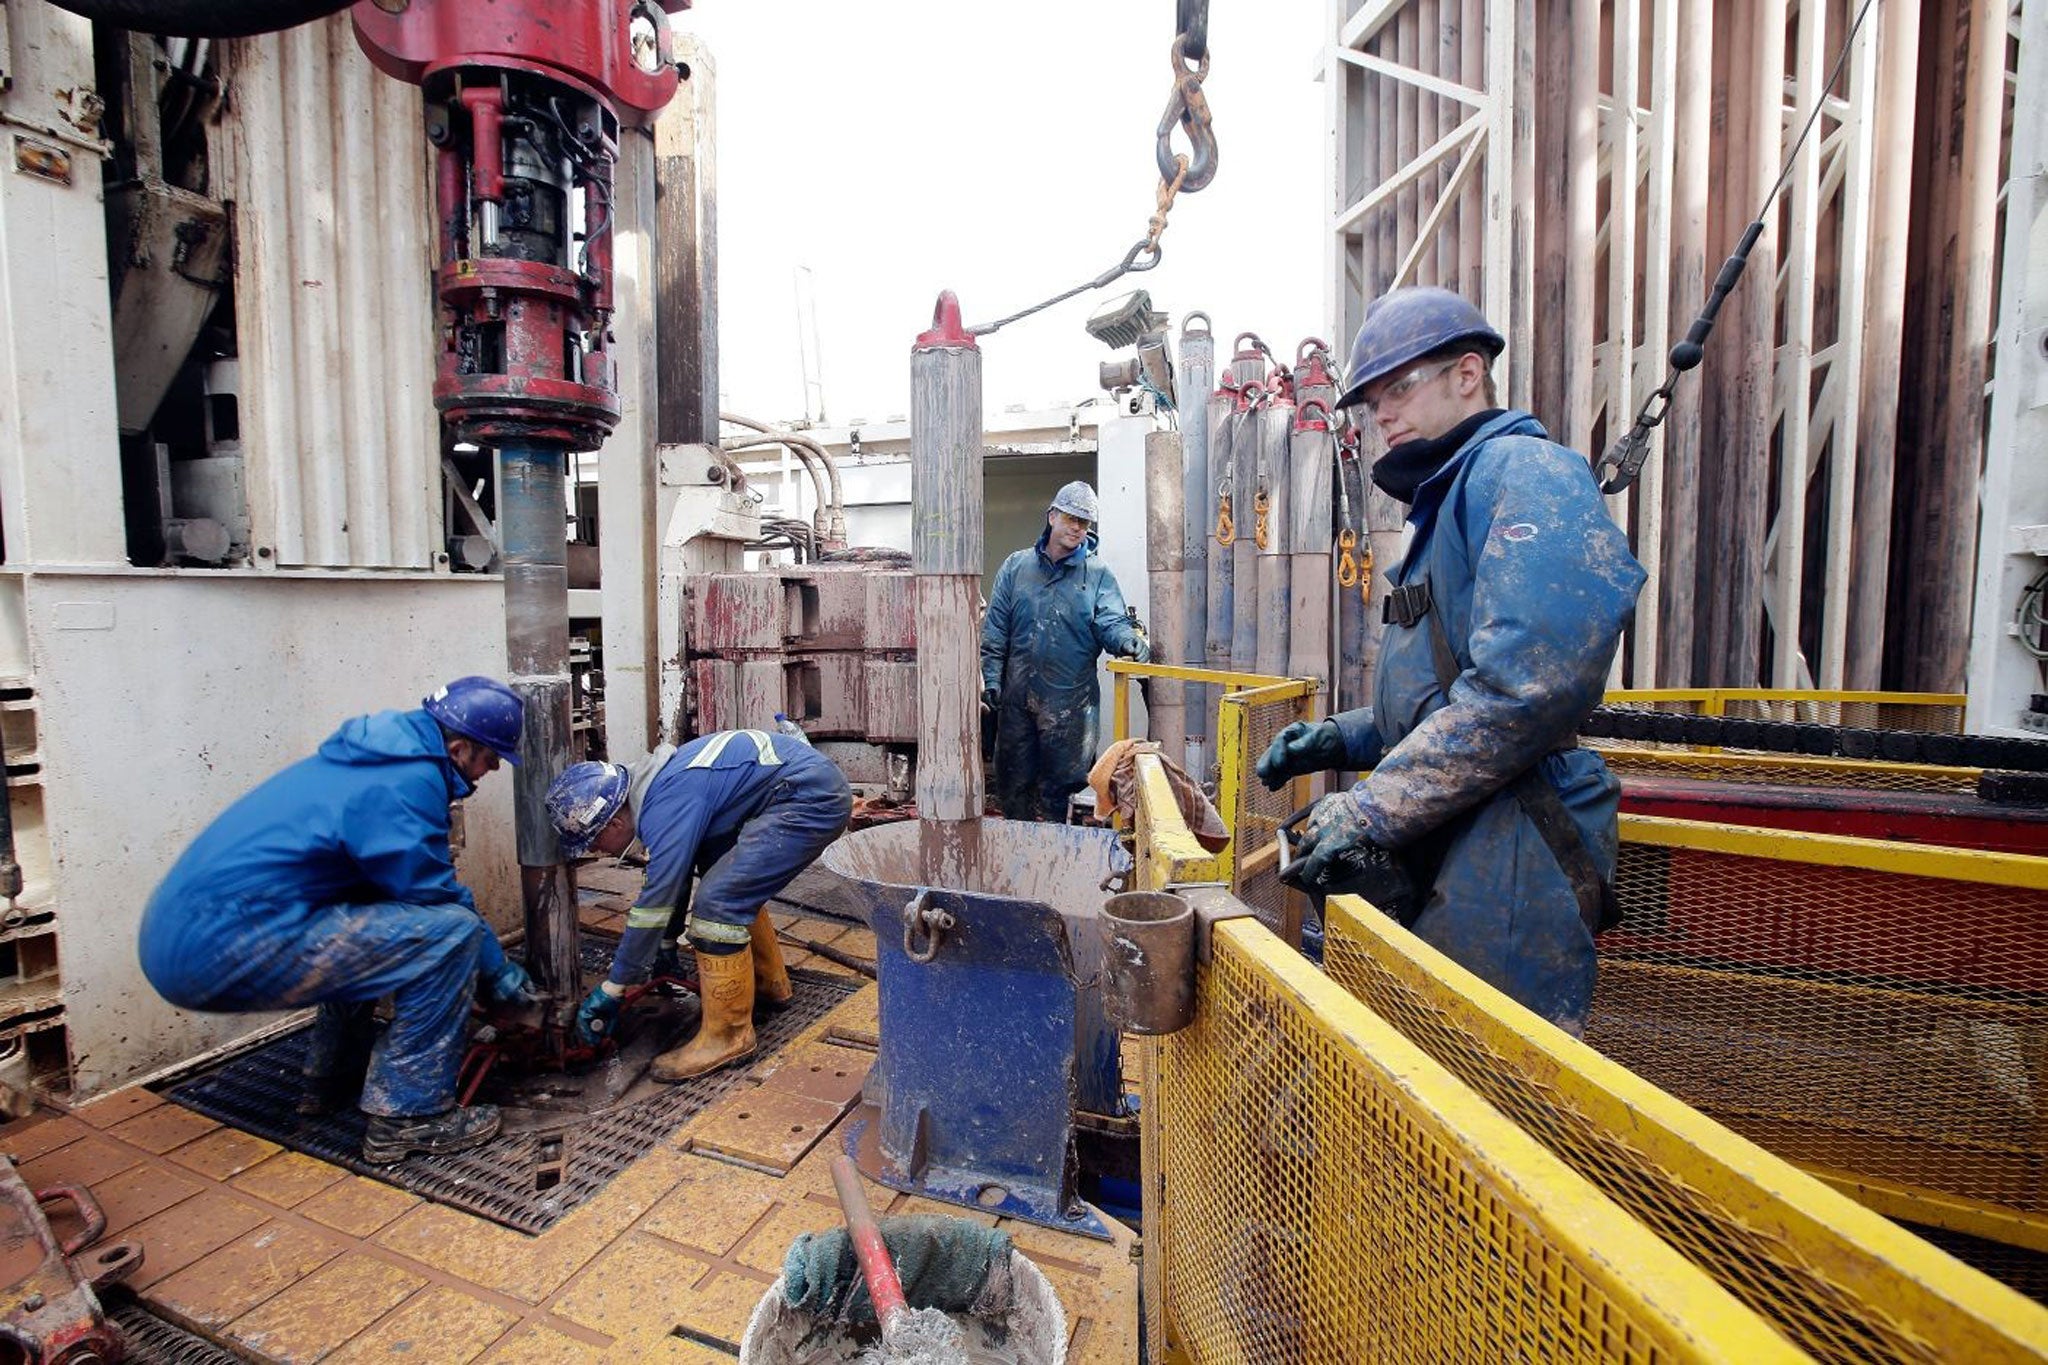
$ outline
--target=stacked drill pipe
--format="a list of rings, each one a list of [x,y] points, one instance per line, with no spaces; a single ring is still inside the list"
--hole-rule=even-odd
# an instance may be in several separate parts
[[[1152,624],[1152,657],[1169,662],[1183,657],[1185,551],[1183,547],[1183,529],[1190,524],[1183,503],[1183,432],[1161,431],[1147,434],[1145,446],[1148,590]],[[1167,756],[1183,754],[1186,744],[1183,685],[1178,679],[1153,679],[1146,697],[1150,738],[1159,743]]]
[[[1342,590],[1334,579],[1333,539],[1334,513],[1333,484],[1335,453],[1331,408],[1336,392],[1319,342],[1303,342],[1295,368],[1298,405],[1290,445],[1290,636],[1287,671],[1291,676],[1331,677],[1333,592]]]
[[[1214,384],[1214,344],[1207,314],[1191,313],[1182,324],[1177,391],[1192,398],[1181,412],[1183,561],[1183,628],[1179,661],[1196,668],[1210,665],[1207,653],[1210,539],[1215,522],[1215,492],[1210,473],[1211,413],[1217,403],[1209,396]],[[1192,774],[1206,773],[1209,760],[1209,720],[1213,707],[1210,689],[1205,684],[1187,683],[1183,690],[1185,769]],[[1155,648],[1155,657],[1170,662],[1176,657]],[[1155,620],[1161,616],[1155,603]]]
[[[1255,543],[1258,583],[1254,624],[1257,632],[1254,662],[1258,672],[1270,675],[1285,674],[1288,661],[1292,533],[1289,521],[1292,506],[1290,441],[1296,413],[1291,376],[1282,369],[1268,385],[1267,400],[1257,412]]]
[[[915,797],[919,813],[922,874],[928,884],[953,887],[980,886],[975,860],[986,793],[980,745],[979,595],[984,545],[983,449],[981,352],[962,324],[957,298],[949,291],[939,296],[932,328],[918,337],[912,353],[911,456],[914,508],[912,543],[918,652],[919,721]]]

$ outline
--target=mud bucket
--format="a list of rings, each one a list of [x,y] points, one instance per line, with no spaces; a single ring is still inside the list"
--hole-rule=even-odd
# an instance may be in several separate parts
[[[970,1365],[1065,1365],[1067,1328],[1063,1310],[1045,1274],[1020,1251],[1010,1251],[1005,1275],[991,1275],[989,1286],[970,1311],[946,1315],[961,1329],[961,1350]],[[758,1302],[740,1345],[740,1365],[899,1365],[933,1365],[961,1359],[961,1355],[890,1355],[883,1346],[872,1315],[864,1322],[841,1322],[789,1304],[780,1278]]]
[[[1105,899],[1099,923],[1103,946],[1102,977],[1105,1012],[1123,1031],[1144,1036],[1173,1033],[1192,1024],[1195,1010],[1195,921],[1191,905],[1180,896],[1159,892],[1129,892]]]

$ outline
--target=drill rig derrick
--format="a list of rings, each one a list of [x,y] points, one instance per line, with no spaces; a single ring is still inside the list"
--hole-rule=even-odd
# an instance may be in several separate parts
[[[377,69],[424,91],[426,137],[435,150],[436,289],[442,312],[434,401],[457,438],[498,450],[509,679],[526,706],[514,798],[529,969],[550,1004],[543,1021],[544,1051],[559,1063],[579,985],[575,891],[544,808],[545,789],[567,761],[570,735],[565,477],[567,455],[600,446],[620,417],[612,355],[612,189],[621,127],[648,125],[679,85],[667,15],[653,0],[505,0],[487,7],[459,0],[363,0],[352,11],[358,41]]]

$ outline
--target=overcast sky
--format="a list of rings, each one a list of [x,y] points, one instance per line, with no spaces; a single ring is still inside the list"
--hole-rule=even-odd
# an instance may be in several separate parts
[[[909,349],[942,287],[958,291],[970,324],[1006,314],[1102,272],[1143,236],[1157,186],[1153,134],[1169,93],[1174,0],[776,0],[699,0],[676,21],[710,45],[717,70],[721,376],[727,407],[774,422],[804,415],[794,269],[812,272],[827,421],[882,420],[907,411]],[[1174,205],[1157,270],[1062,305],[983,340],[986,410],[1070,403],[1096,394],[1096,363],[1111,353],[1081,330],[1091,307],[1121,289],[1143,286],[1174,319],[1197,307],[1212,314],[1221,352],[1238,330],[1256,330],[1285,355],[1320,326],[1323,306],[1324,88],[1314,77],[1325,5],[1216,0],[1211,9],[1209,94],[1220,151],[1215,182]]]

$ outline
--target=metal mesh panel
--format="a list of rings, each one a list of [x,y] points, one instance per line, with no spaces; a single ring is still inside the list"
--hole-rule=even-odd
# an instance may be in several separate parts
[[[1311,715],[1313,697],[1305,695],[1259,701],[1226,699],[1224,705],[1242,708],[1241,738],[1233,758],[1241,775],[1229,819],[1236,850],[1232,878],[1233,893],[1257,911],[1261,922],[1278,933],[1288,924],[1298,925],[1305,900],[1278,881],[1277,864],[1265,862],[1247,876],[1243,864],[1252,853],[1273,844],[1281,824],[1293,813],[1295,796],[1291,785],[1271,792],[1255,777],[1254,764],[1286,725]]]
[[[1777,785],[1844,787],[1873,790],[1974,793],[1981,770],[1975,768],[1896,764],[1846,759],[1807,759],[1735,752],[1701,753],[1679,744],[1603,739],[1585,746],[1599,753],[1618,775],[1654,776]]]
[[[1262,930],[1240,923],[1218,927],[1212,964],[1200,974],[1196,1023],[1160,1044],[1159,1087],[1146,1098],[1163,1191],[1159,1239],[1147,1249],[1164,1257],[1164,1319],[1175,1344],[1197,1361],[1340,1362],[1391,1360],[1629,1361],[1791,1358],[1791,1350],[1756,1318],[1407,1042]]]
[[[1587,1042],[1788,1160],[2033,1215],[2047,1214],[2048,1128],[2041,1105],[2048,1060],[2048,883],[2013,886],[1771,856],[1786,843],[1760,832],[1712,829],[1724,849],[1624,843],[1616,877],[1626,923],[1601,939],[1602,963]],[[1853,857],[1896,846],[1806,838],[1801,846]],[[2005,855],[1991,866],[2048,873],[2048,861]]]
[[[1856,1220],[1836,1196],[1571,1044],[1545,1041],[1546,1031],[1516,1005],[1482,987],[1356,902],[1338,900],[1326,913],[1325,967],[1330,975],[1613,1199],[1813,1356],[1835,1361],[1935,1361],[1982,1350],[1987,1357],[2010,1351],[2017,1343],[1998,1324],[1924,1291],[1923,1282],[1953,1271],[1934,1252],[1894,1233],[1884,1251],[1852,1242],[1838,1225]],[[1861,1231],[1890,1229],[1865,1213]]]

